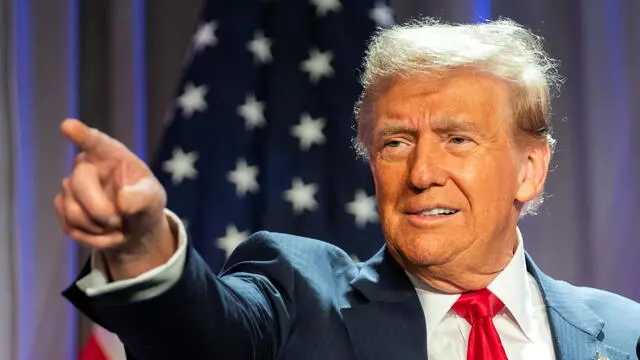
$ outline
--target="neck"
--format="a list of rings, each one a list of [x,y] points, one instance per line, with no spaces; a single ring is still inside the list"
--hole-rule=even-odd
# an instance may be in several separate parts
[[[455,272],[451,273],[441,266],[436,269],[427,268],[417,272],[411,273],[417,278],[431,288],[442,293],[455,294],[479,290],[487,287],[497,276],[503,268],[493,273],[485,274],[481,274],[473,273],[467,274]]]

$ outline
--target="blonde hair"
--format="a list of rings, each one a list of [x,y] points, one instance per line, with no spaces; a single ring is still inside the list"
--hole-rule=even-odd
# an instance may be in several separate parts
[[[357,154],[368,159],[367,145],[375,110],[376,99],[392,79],[409,76],[418,73],[444,76],[456,69],[469,68],[486,73],[508,82],[512,89],[512,105],[518,138],[530,146],[542,143],[548,145],[552,152],[555,146],[550,118],[552,92],[558,89],[562,81],[557,72],[557,62],[549,57],[542,49],[542,38],[509,19],[501,19],[484,23],[470,24],[447,24],[432,18],[425,18],[378,31],[373,37],[368,47],[364,62],[364,71],[361,78],[363,90],[354,110],[357,123],[357,137],[353,140]],[[521,214],[534,213],[544,199],[541,193],[537,198],[524,205]]]

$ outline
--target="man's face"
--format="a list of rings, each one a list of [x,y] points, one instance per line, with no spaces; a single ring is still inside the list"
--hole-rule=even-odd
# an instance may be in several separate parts
[[[542,167],[533,166],[527,151],[516,146],[513,136],[514,127],[507,84],[494,78],[467,71],[459,71],[444,79],[420,75],[394,80],[378,100],[369,144],[370,162],[374,177],[378,205],[383,231],[390,251],[409,269],[458,262],[477,271],[496,271],[490,268],[491,258],[502,258],[513,253],[515,242],[515,228],[519,214],[517,203],[532,200],[541,190],[541,183],[532,184],[531,175]]]

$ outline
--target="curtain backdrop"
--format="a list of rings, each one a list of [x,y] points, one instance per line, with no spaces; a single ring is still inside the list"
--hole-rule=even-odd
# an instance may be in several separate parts
[[[60,230],[56,230],[56,220],[52,210],[51,197],[59,187],[57,179],[65,174],[70,164],[70,147],[56,133],[58,127],[56,118],[77,114],[77,82],[78,74],[76,5],[73,1],[49,0],[3,1],[1,5],[0,48],[2,55],[0,74],[0,148],[1,184],[0,215],[0,252],[1,256],[0,285],[0,359],[72,359],[75,352],[77,316],[75,311],[61,300],[58,294],[60,288],[70,281],[77,268],[76,248],[62,237]]]
[[[86,322],[58,294],[74,277],[80,264],[86,259],[86,252],[76,248],[59,231],[51,202],[71,164],[72,150],[58,133],[58,123],[67,116],[75,116],[114,135],[147,160],[153,156],[163,129],[165,114],[172,103],[184,55],[195,27],[202,1],[140,0],[123,1],[93,0],[0,0],[0,209],[0,324],[0,360],[74,359],[87,330]],[[553,106],[555,132],[558,144],[547,188],[548,197],[537,216],[527,217],[521,223],[526,248],[547,274],[578,284],[610,290],[640,301],[640,284],[635,277],[640,250],[640,68],[633,65],[640,64],[640,23],[635,18],[640,12],[638,0],[492,0],[392,0],[398,20],[423,14],[451,21],[472,21],[481,18],[511,17],[546,38],[546,49],[561,62],[561,72],[567,80]]]

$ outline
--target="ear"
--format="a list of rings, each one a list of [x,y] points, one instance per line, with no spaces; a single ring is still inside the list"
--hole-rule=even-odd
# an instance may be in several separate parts
[[[516,200],[522,203],[532,200],[542,192],[548,173],[551,154],[551,148],[547,145],[526,148],[526,157],[521,167],[519,177],[520,183],[516,193]]]

